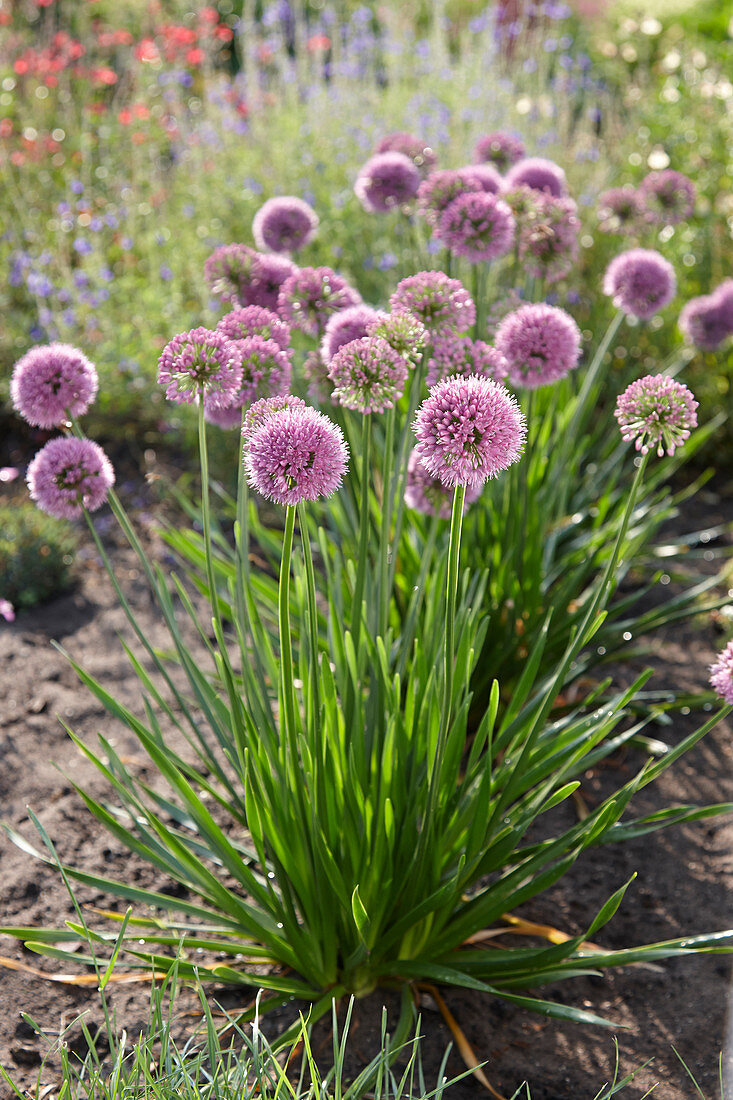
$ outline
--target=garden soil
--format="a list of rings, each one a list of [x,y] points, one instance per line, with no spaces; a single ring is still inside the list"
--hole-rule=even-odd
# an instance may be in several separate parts
[[[147,763],[131,735],[111,722],[78,681],[59,645],[127,705],[137,708],[140,693],[117,637],[130,635],[99,561],[86,545],[74,590],[0,628],[0,818],[38,845],[26,808],[31,806],[66,862],[164,892],[173,885],[126,853],[90,816],[71,785],[76,782],[103,799],[106,784],[66,736],[64,722],[90,744],[101,729],[135,770],[145,774]],[[621,1077],[653,1058],[621,1095],[638,1100],[656,1083],[658,1100],[689,1100],[695,1091],[672,1046],[694,1073],[707,1099],[716,1096],[720,1052],[733,1090],[733,1049],[725,1042],[732,967],[726,955],[678,959],[655,967],[629,967],[613,974],[565,983],[544,991],[550,999],[583,1006],[613,1021],[608,1030],[541,1018],[499,1000],[470,992],[442,991],[448,1007],[481,1061],[492,1087],[508,1099],[526,1079],[533,1100],[590,1100],[613,1075],[617,1046]],[[612,949],[732,926],[733,820],[728,816],[661,832],[625,845],[594,848],[558,886],[522,908],[522,916],[574,934],[586,928],[607,897],[636,872],[621,909],[595,939]],[[57,979],[77,973],[72,954],[64,964],[30,953],[11,938],[0,936],[0,1063],[21,1089],[49,1099],[58,1094],[58,1057],[46,1053],[64,1029],[71,1050],[83,1055],[85,1046],[76,1018],[83,1012],[91,1029],[103,1022],[98,993]],[[58,927],[76,914],[57,872],[0,837],[0,923]],[[670,804],[733,801],[733,750],[730,724],[720,726],[645,793],[639,808],[650,810]],[[694,691],[706,687],[707,668],[722,640],[721,622],[707,616],[654,637],[650,661],[657,669],[651,686]],[[374,995],[356,1004],[349,1049],[352,1067],[373,1055],[384,1001],[395,1021],[396,995]],[[123,587],[147,631],[161,646],[166,640],[130,553],[107,535]],[[630,746],[584,777],[581,794],[589,807],[633,773],[644,757]],[[428,992],[421,999],[424,1069],[431,1088],[451,1035]],[[119,1024],[134,1039],[146,1020],[150,989],[140,983],[111,986],[110,1000]],[[194,992],[184,991],[176,1006],[176,1029],[183,1040],[197,1027]],[[676,715],[671,725],[652,727],[652,734],[675,742],[695,727],[695,715]],[[709,492],[701,503],[707,523],[727,518],[720,498]],[[452,1090],[455,1100],[489,1094],[470,1076]],[[215,988],[210,993],[231,1010],[247,1002],[242,994]],[[84,906],[111,907],[110,899],[81,888],[77,900]],[[320,1024],[313,1040],[327,1058],[330,1030]],[[626,683],[643,661],[616,670],[618,683]],[[454,1051],[448,1061],[448,1076],[460,1074],[465,1067]],[[284,1024],[292,1005],[275,1017],[272,1027]],[[13,1095],[0,1077],[0,1099]],[[39,1036],[23,1016],[31,1016],[43,1033]]]

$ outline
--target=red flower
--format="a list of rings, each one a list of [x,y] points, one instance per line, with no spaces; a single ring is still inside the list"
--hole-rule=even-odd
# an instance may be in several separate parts
[[[93,69],[91,73],[93,79],[100,84],[108,86],[114,85],[118,79],[117,75],[112,69],[103,67],[101,68]]]
[[[134,49],[134,55],[137,60],[144,62],[160,62],[160,54],[157,46],[155,42],[152,38],[143,38]]]
[[[330,49],[331,45],[331,40],[327,35],[321,34],[312,36],[307,41],[307,49],[312,52],[323,51]]]
[[[205,55],[204,51],[200,48],[194,48],[187,51],[186,56],[186,61],[192,65],[199,65],[204,61]]]

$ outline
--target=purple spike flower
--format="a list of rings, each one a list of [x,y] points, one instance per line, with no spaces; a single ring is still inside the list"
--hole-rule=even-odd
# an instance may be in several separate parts
[[[338,312],[330,317],[326,325],[320,348],[323,361],[328,364],[339,349],[346,344],[368,334],[370,327],[382,320],[384,314],[366,305],[357,305]]]
[[[666,225],[675,224],[685,220],[693,214],[696,200],[696,189],[694,184],[686,175],[671,169],[650,172],[642,181],[639,190],[646,212],[657,224]]]
[[[411,159],[400,152],[375,153],[361,168],[354,186],[354,190],[364,209],[370,212],[385,212],[396,208],[408,202],[416,195],[420,182],[420,173]]]
[[[428,360],[426,381],[428,388],[450,376],[466,376],[475,375],[501,381],[508,376],[508,366],[502,355],[494,348],[480,340],[475,341],[468,336],[449,335],[435,338],[432,347],[432,357]]]
[[[245,462],[249,483],[266,498],[282,505],[293,505],[302,501],[331,496],[339,487],[347,468],[348,450],[341,430],[329,419],[311,407],[291,408],[271,414],[248,438],[245,454]]]
[[[165,387],[166,398],[176,403],[194,403],[203,391],[209,408],[230,406],[235,403],[242,378],[242,370],[233,344],[221,333],[200,327],[175,336],[164,348],[158,363],[158,382]]]
[[[217,249],[205,262],[205,278],[213,293],[235,306],[257,305],[270,309],[277,308],[278,293],[283,282],[297,270],[294,264],[284,256],[261,253],[243,244],[228,244]]]
[[[468,193],[460,195],[449,204],[441,215],[437,233],[440,240],[454,253],[464,257],[471,262],[490,261],[506,254],[513,246],[516,224],[511,209],[504,201],[491,193],[482,191],[477,193]]]
[[[637,189],[629,185],[607,190],[599,196],[597,208],[598,227],[601,232],[615,234],[633,234],[638,228],[644,218],[645,212],[643,197]]]
[[[361,302],[361,298],[357,291],[349,285],[345,279],[328,267],[304,267],[285,281],[278,296],[278,311],[281,317],[294,327],[313,337],[320,337],[331,315]]]
[[[476,314],[475,306],[469,294],[458,280],[451,278],[441,271],[423,271],[402,280],[390,298],[390,308],[393,312],[408,311],[417,317],[433,336],[464,332],[474,323]]]
[[[72,437],[58,437],[50,440],[37,454],[28,467],[27,482],[31,497],[40,509],[57,518],[75,519],[81,515],[84,508],[91,512],[98,509],[104,502],[115,479],[112,466],[103,450],[91,440]]]
[[[578,365],[581,346],[581,333],[574,319],[562,309],[541,303],[525,305],[505,317],[498,327],[495,339],[495,347],[507,361],[510,380],[513,385],[529,388],[535,388],[558,381]]]
[[[450,378],[435,385],[418,411],[413,426],[418,442],[416,451],[430,474],[438,478],[449,488],[463,483],[469,488],[475,488],[507,468],[520,458],[526,434],[526,423],[515,398],[501,385],[490,379],[471,376],[467,378]]]
[[[520,139],[505,131],[494,131],[484,135],[478,139],[474,149],[474,160],[478,163],[490,163],[503,173],[525,156],[525,145]]]
[[[618,398],[615,413],[624,441],[635,441],[635,448],[643,454],[655,448],[660,458],[666,450],[670,456],[689,437],[691,429],[697,426],[697,403],[689,388],[667,376],[658,374],[646,376],[631,383]]]
[[[716,660],[710,667],[710,684],[718,696],[728,705],[733,705],[733,642],[729,642],[719,654]]]
[[[393,407],[402,395],[409,370],[407,361],[383,338],[366,336],[346,344],[338,350],[329,363],[328,374],[334,385],[332,398],[346,408],[366,414],[383,412]]]
[[[452,506],[452,492],[438,477],[431,474],[422,461],[415,448],[409,456],[404,497],[406,506],[426,515],[437,516],[442,519],[450,519]],[[466,490],[464,512],[470,503],[474,502],[480,497],[483,487],[483,482]]]
[[[254,216],[252,227],[253,237],[258,248],[265,249],[275,253],[290,253],[299,250],[309,243],[315,235],[319,222],[318,216],[309,204],[296,196],[279,196],[268,199]]]
[[[86,412],[96,396],[98,388],[98,377],[96,369],[83,353],[72,346],[60,343],[31,348],[15,365],[11,379],[10,392],[14,408],[32,426],[48,429],[56,427],[70,416],[78,416]]]
[[[385,135],[378,143],[374,153],[398,152],[411,159],[422,177],[432,170],[437,160],[436,154],[423,140],[408,132],[395,132]]]
[[[505,178],[505,189],[510,190],[521,185],[525,185],[533,189],[546,192],[556,197],[564,197],[567,193],[567,184],[565,174],[562,168],[553,161],[538,157],[524,158],[509,169]]]
[[[425,325],[413,314],[404,309],[385,314],[381,314],[379,320],[372,322],[366,335],[382,337],[396,351],[410,363],[414,364],[419,360],[428,340],[428,331]]]
[[[603,280],[603,290],[624,313],[647,320],[672,300],[676,290],[676,279],[673,267],[661,254],[653,250],[641,249],[631,249],[616,256],[609,264]]]
[[[267,339],[275,340],[283,350],[288,349],[290,342],[290,327],[273,311],[259,306],[254,305],[233,310],[224,316],[217,325],[217,330],[230,340],[240,340],[246,337],[257,335]]]

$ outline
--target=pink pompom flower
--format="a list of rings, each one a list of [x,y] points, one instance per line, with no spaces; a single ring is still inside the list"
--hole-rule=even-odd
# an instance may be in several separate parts
[[[253,236],[258,249],[266,249],[275,253],[290,253],[299,250],[309,243],[315,235],[319,222],[317,214],[307,202],[295,196],[277,196],[267,200],[254,216],[252,227]]]
[[[289,408],[270,415],[247,439],[245,461],[249,484],[268,499],[285,506],[332,495],[339,487],[347,468],[348,450],[341,430],[325,416],[309,406],[302,408]]]
[[[403,309],[380,315],[379,319],[369,325],[367,335],[380,337],[386,340],[388,344],[411,364],[415,364],[419,360],[428,341],[428,330],[421,320],[413,314]]]
[[[516,225],[511,209],[505,202],[489,192],[482,191],[475,193],[467,193],[460,195],[447,206],[441,215],[437,231],[438,238],[453,252],[473,262],[490,261],[498,258],[511,250],[514,240]]]
[[[287,323],[313,337],[321,337],[328,320],[333,314],[361,303],[360,295],[345,279],[330,268],[324,267],[304,267],[288,278],[283,284],[278,297],[278,312]]]
[[[6,622],[11,623],[15,620],[15,612],[13,604],[8,600],[0,597],[0,617],[4,619]]]
[[[210,408],[231,406],[235,403],[242,380],[242,368],[234,345],[221,333],[200,327],[177,335],[163,349],[158,364],[158,383],[165,387],[166,398],[176,403],[193,404],[203,392]]]
[[[615,413],[624,442],[634,441],[636,449],[644,455],[655,448],[659,458],[666,452],[670,455],[689,438],[691,430],[697,426],[697,411],[698,404],[690,390],[684,385],[665,375],[658,374],[646,376],[631,383],[618,398]]]
[[[241,380],[236,394],[223,408],[221,401],[210,400],[207,392],[204,397],[204,405],[207,419],[221,427],[235,427],[241,419],[241,409],[260,399],[285,394],[290,388],[292,371],[290,357],[276,342],[257,335],[231,342],[232,354],[241,371]]]
[[[288,349],[290,342],[290,328],[274,311],[260,306],[253,305],[229,311],[217,324],[217,330],[230,340],[240,340],[246,337],[258,335],[276,341],[283,350]]]
[[[604,192],[599,196],[597,208],[598,229],[602,232],[612,234],[634,234],[644,219],[645,211],[643,197],[637,189],[629,185],[624,186],[610,189]]]
[[[407,311],[417,317],[425,326],[431,336],[465,332],[475,321],[476,313],[475,306],[470,296],[459,280],[451,278],[441,271],[424,271],[403,279],[397,286],[389,301],[392,312]]]
[[[429,472],[415,449],[411,453],[408,463],[404,497],[406,506],[426,515],[436,516],[442,519],[450,519],[452,507],[452,490],[443,483],[440,479]],[[468,506],[480,497],[483,487],[483,482],[465,491],[464,512]]]
[[[624,313],[643,319],[648,319],[670,302],[676,292],[676,276],[672,266],[658,251],[643,249],[632,249],[618,255],[610,262],[604,275],[603,290]]]
[[[420,185],[417,195],[417,212],[433,227],[437,226],[445,209],[458,197],[467,193],[478,192],[493,189],[485,185],[486,181],[482,178],[479,166],[471,166],[464,169],[443,169],[432,172]]]
[[[449,378],[433,387],[417,413],[413,427],[418,442],[416,451],[429,473],[451,489],[461,484],[473,489],[494,477],[518,460],[522,452],[526,435],[526,423],[516,400],[503,386],[492,380],[475,376],[464,378]]]
[[[512,191],[505,193],[504,198],[512,210],[518,226],[518,254],[525,271],[533,277],[545,279],[547,283],[556,282],[569,273],[578,254],[579,248],[578,238],[580,227],[576,204],[569,198],[557,198],[545,192],[533,190],[524,185]]]
[[[521,139],[505,131],[494,131],[484,135],[478,139],[474,148],[474,160],[478,163],[488,163],[493,165],[502,173],[506,171],[525,156],[525,146]]]
[[[546,192],[556,197],[564,197],[567,193],[567,183],[564,171],[559,165],[549,159],[538,157],[530,157],[519,161],[510,168],[505,177],[505,189],[510,190],[521,185],[525,185],[535,190]]]
[[[271,416],[282,411],[302,409],[307,407],[305,401],[292,394],[285,394],[263,398],[255,402],[247,409],[242,421],[242,435],[246,443],[253,433],[258,430]]]
[[[420,173],[412,160],[402,153],[391,151],[373,155],[361,168],[354,186],[354,190],[364,209],[370,212],[385,212],[399,207],[410,201],[416,195],[420,182]]]
[[[658,224],[667,225],[675,224],[685,220],[693,214],[696,200],[696,189],[694,183],[686,175],[671,169],[666,169],[661,171],[652,171],[644,178],[639,186],[639,191],[646,212],[650,218]]]
[[[710,667],[710,684],[718,696],[728,705],[733,705],[733,642],[729,642],[720,653],[715,661]]]
[[[564,377],[578,365],[581,347],[581,333],[574,319],[560,308],[541,303],[524,305],[506,316],[498,326],[495,338],[495,348],[507,360],[509,378],[514,385],[532,389],[555,382]]]
[[[508,376],[508,366],[504,358],[497,350],[481,340],[475,341],[468,336],[449,335],[435,338],[432,347],[432,357],[428,360],[426,380],[427,386],[431,387],[449,376],[468,376],[475,375],[501,381]]]
[[[425,176],[434,166],[437,160],[436,154],[423,140],[408,132],[393,132],[382,137],[376,146],[375,153],[398,152],[409,158],[414,164],[421,176]]]
[[[213,293],[234,306],[256,305],[270,309],[276,309],[280,287],[297,269],[288,258],[275,254],[262,253],[242,244],[230,244],[219,247],[206,261],[204,270],[205,278]]]
[[[81,351],[69,345],[57,343],[31,348],[15,365],[10,384],[11,400],[16,411],[32,426],[48,429],[59,426],[70,416],[78,416],[84,413],[92,403],[98,390],[98,375],[94,366]]]
[[[329,363],[328,375],[334,386],[332,398],[346,408],[366,414],[383,412],[393,407],[402,395],[409,370],[408,362],[383,338],[366,336],[346,344],[338,350]]]
[[[331,316],[326,325],[320,348],[323,361],[328,364],[339,349],[345,345],[368,334],[370,328],[386,315],[364,304],[350,307]]]
[[[91,440],[72,437],[57,437],[49,441],[36,455],[30,464],[27,473],[27,482],[31,497],[40,509],[57,518],[75,519],[81,515],[83,509],[94,511],[103,504],[115,480],[112,466],[102,448]]]

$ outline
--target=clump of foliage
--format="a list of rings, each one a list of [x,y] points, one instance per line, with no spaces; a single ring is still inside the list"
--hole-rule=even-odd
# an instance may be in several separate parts
[[[17,608],[29,608],[45,602],[68,587],[71,580],[70,571],[78,542],[76,534],[71,526],[40,511],[30,503],[0,505],[0,594]]]

